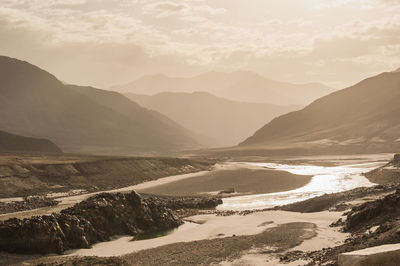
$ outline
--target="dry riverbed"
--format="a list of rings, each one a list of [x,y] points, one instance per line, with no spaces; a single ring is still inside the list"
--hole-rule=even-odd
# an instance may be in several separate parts
[[[262,264],[279,261],[281,254],[294,248],[306,251],[337,245],[347,236],[328,226],[332,221],[337,220],[342,214],[338,212],[324,212],[307,214],[279,211],[268,211],[242,215],[235,215],[227,217],[211,215],[202,215],[190,217],[196,224],[188,229],[178,233],[150,240],[136,241],[130,241],[126,239],[122,241],[116,240],[95,245],[92,249],[82,249],[64,257],[49,257],[37,259],[33,258],[22,260],[26,263],[49,265],[91,265],[95,263],[108,266],[111,262],[115,265],[192,265],[227,264],[242,262],[249,259],[250,255],[256,255]],[[119,256],[117,257],[104,257],[106,256]]]

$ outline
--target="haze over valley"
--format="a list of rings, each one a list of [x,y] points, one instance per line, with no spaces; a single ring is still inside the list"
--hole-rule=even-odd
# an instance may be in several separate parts
[[[218,147],[235,146],[261,127],[267,122],[277,116],[292,111],[300,109],[302,106],[294,105],[284,106],[262,103],[256,103],[233,101],[218,97],[206,92],[179,93],[177,92],[163,92],[151,96],[128,93],[123,94],[133,101],[144,107],[157,111],[166,115],[192,131],[200,134],[204,136],[204,141],[210,147]]]
[[[163,75],[159,75],[145,76],[125,85],[111,87],[110,89],[126,92],[149,95],[167,91],[174,92],[190,92],[203,91],[232,100],[261,103],[266,103],[282,105],[305,105],[322,96],[323,96],[335,90],[325,85],[318,83],[294,84],[271,80],[249,71],[239,71],[230,73],[216,72],[208,72],[201,75],[188,78],[170,77]]]

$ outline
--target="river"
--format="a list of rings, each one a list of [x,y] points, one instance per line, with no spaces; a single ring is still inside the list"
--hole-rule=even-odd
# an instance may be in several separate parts
[[[96,244],[90,249],[71,250],[68,255],[75,255],[116,256],[173,243],[215,238],[236,235],[245,235],[256,234],[268,228],[281,224],[297,221],[316,223],[318,227],[318,236],[304,246],[310,245],[310,250],[333,246],[345,239],[346,235],[334,228],[329,227],[331,223],[341,217],[342,212],[333,212],[303,213],[279,211],[254,212],[248,215],[219,216],[212,214],[189,217],[196,223],[189,222],[161,237],[149,239],[133,241],[131,236],[123,236],[112,241]],[[332,166],[321,166],[310,164],[292,164],[260,162],[240,162],[241,165],[246,164],[250,167],[258,166],[285,171],[299,175],[312,175],[313,177],[309,183],[300,188],[285,192],[251,195],[223,198],[223,204],[218,207],[219,210],[238,210],[261,209],[300,201],[324,194],[344,191],[359,187],[366,187],[374,185],[361,174],[385,164],[392,155],[371,156],[344,160],[330,159],[336,163]]]

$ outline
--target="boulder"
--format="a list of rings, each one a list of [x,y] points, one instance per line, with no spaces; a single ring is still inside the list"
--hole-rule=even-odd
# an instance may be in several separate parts
[[[338,261],[339,266],[379,266],[383,265],[388,266],[395,266],[399,265],[400,259],[400,244],[391,244],[387,245],[383,245],[364,249],[346,253],[339,254]]]

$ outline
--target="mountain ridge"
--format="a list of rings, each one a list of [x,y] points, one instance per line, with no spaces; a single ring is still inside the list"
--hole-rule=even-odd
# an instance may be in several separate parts
[[[305,105],[321,96],[325,95],[335,90],[325,85],[320,83],[291,84],[291,83],[271,80],[251,71],[221,72],[210,71],[196,76],[188,77],[170,77],[163,74],[147,75],[137,79],[127,84],[112,87],[109,89],[124,92],[130,92],[138,94],[153,95],[162,92],[186,92],[203,91],[208,92],[217,96],[237,101],[277,104],[280,105]]]
[[[292,112],[276,118],[259,130],[252,136],[242,142],[239,146],[244,147],[253,147],[257,146],[262,147],[295,146],[302,143],[310,148],[314,146],[325,147],[343,147],[347,146],[367,150],[390,150],[400,145],[399,135],[400,131],[400,107],[398,103],[400,96],[400,72],[385,72],[376,76],[368,78],[350,87],[334,92],[315,101],[300,111]]]
[[[132,152],[140,154],[171,150],[192,149],[201,146],[188,131],[166,117],[141,107],[121,94],[93,88],[73,85],[65,85],[53,75],[44,70],[24,61],[2,56],[0,60],[0,110],[2,114],[0,118],[0,129],[22,135],[50,139],[66,151],[73,152],[132,154]],[[140,119],[141,115],[147,119]],[[121,110],[125,107],[125,113]]]

